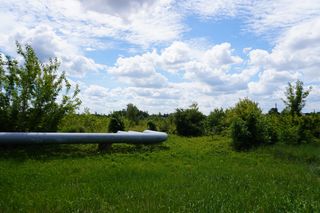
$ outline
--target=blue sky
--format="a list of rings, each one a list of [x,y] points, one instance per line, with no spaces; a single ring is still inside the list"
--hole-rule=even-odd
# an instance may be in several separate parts
[[[143,0],[95,0],[43,1],[27,0],[23,2],[17,0],[9,1],[0,1],[0,53],[15,56],[15,41],[31,44],[44,62],[50,57],[58,57],[61,62],[60,69],[65,71],[73,85],[78,84],[81,90],[82,108],[87,107],[93,112],[106,113],[124,108],[129,103],[133,103],[143,110],[153,113],[165,113],[172,112],[178,107],[186,108],[194,102],[198,103],[201,111],[207,114],[215,108],[220,107],[226,108],[232,106],[241,98],[248,97],[258,102],[263,110],[267,111],[277,103],[281,111],[283,107],[282,100],[287,83],[300,79],[304,81],[305,85],[313,88],[304,111],[319,111],[320,101],[320,29],[320,5],[318,0],[293,1],[285,0],[272,1],[268,0],[223,0],[219,1],[201,0],[159,0],[155,1]]]

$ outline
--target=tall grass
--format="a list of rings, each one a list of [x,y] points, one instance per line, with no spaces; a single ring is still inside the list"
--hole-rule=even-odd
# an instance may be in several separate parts
[[[160,145],[150,146],[114,145],[112,150],[107,153],[99,153],[94,145],[73,145],[18,147],[13,148],[2,147],[0,151],[0,212],[153,212],[258,212],[277,212],[281,211],[298,212],[317,212],[320,208],[320,175],[317,171],[320,165],[319,158],[320,144],[306,145],[302,147],[293,147],[286,145],[264,147],[248,152],[234,152],[230,147],[230,140],[222,137],[209,137],[189,138],[170,136],[168,141]]]

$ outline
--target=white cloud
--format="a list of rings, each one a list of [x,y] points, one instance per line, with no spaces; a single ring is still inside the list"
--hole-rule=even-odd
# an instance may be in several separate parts
[[[140,9],[141,9],[141,7],[147,8],[151,6],[155,3],[155,1],[143,0],[129,0],[131,1],[125,0],[116,0],[118,1],[110,0],[93,0],[89,1],[81,0],[80,2],[82,3],[85,8],[102,13],[110,13],[116,15],[126,16],[129,13],[134,13]]]
[[[248,85],[249,90],[250,94],[259,95],[273,95],[273,93],[283,89],[283,86],[287,86],[286,83],[289,82],[294,81],[298,79],[300,75],[296,72],[283,71],[269,70],[264,70],[259,76],[259,81],[257,82],[250,82]]]
[[[260,0],[258,1],[252,0],[188,0],[180,2],[180,6],[188,13],[192,13],[197,15],[202,18],[209,19],[224,19],[232,17],[240,17],[245,24],[243,27],[261,36],[272,37],[271,41],[273,41],[274,36],[279,34],[283,31],[303,22],[309,21],[319,16],[320,12],[320,4],[318,0],[307,0],[303,1],[281,0],[274,1],[266,0]]]
[[[189,12],[194,13],[204,18],[212,18],[221,19],[222,17],[231,16],[231,17],[237,15],[239,11],[242,7],[246,5],[247,1],[241,0],[209,0],[190,0],[188,1],[182,1],[181,6],[186,10]]]
[[[90,85],[89,87],[85,89],[84,94],[91,97],[102,98],[107,96],[109,91],[108,89],[98,85]]]
[[[318,68],[320,64],[320,32],[313,29],[320,28],[320,18],[316,19],[302,23],[291,28],[284,32],[280,38],[278,39],[277,43],[270,53],[264,50],[259,49],[253,50],[249,52],[249,62],[251,65],[258,66],[262,69],[274,69],[280,71],[298,72],[301,73],[301,79],[310,82],[320,82],[320,77],[318,74]]]
[[[142,87],[162,87],[166,85],[167,81],[166,77],[165,77],[156,71],[156,67],[154,65],[157,55],[155,51],[150,53],[144,53],[146,54],[125,58],[118,58],[116,63],[114,67],[110,67],[108,70],[109,73],[112,74],[118,78],[118,80],[126,83],[130,85]]]
[[[84,76],[88,72],[97,71],[106,68],[103,65],[95,63],[93,59],[88,58],[82,55],[81,51],[74,45],[69,43],[63,39],[59,36],[57,34],[52,27],[45,25],[40,25],[36,27],[31,29],[22,28],[8,36],[8,45],[11,44],[10,46],[14,46],[15,41],[19,41],[22,45],[26,44],[30,44],[34,49],[37,55],[41,61],[46,62],[49,58],[56,57],[61,61],[61,69],[67,72],[68,75],[76,76],[80,77]]]
[[[247,15],[249,14],[247,21],[250,28],[255,32],[260,34],[265,33],[269,31],[269,33],[275,32],[276,29],[287,29],[291,27],[319,16],[320,12],[320,4],[318,0],[307,0],[301,1],[281,0],[275,1],[263,0],[253,1],[247,9],[248,11]]]
[[[298,79],[302,80],[305,84],[305,86],[315,85],[315,89],[320,82],[319,70],[318,70],[320,63],[320,33],[314,29],[320,28],[320,18],[316,18],[309,21],[298,24],[283,32],[277,41],[275,46],[270,52],[259,49],[251,50],[248,54],[249,58],[248,61],[248,65],[260,71],[257,82],[253,80],[248,84],[249,90],[249,94],[257,98],[261,102],[264,107],[272,107],[269,102],[281,102],[280,99],[284,97],[284,92],[288,82],[292,82]],[[315,109],[315,103],[319,102],[312,98],[318,95],[316,95],[318,91],[316,88],[315,90],[311,91],[310,98],[311,103],[307,104],[305,110],[308,111]]]
[[[310,104],[306,105],[306,110],[314,109],[319,100],[320,33],[320,4],[315,0],[297,1],[281,0],[277,1],[231,0],[208,1],[200,0],[190,1],[162,0],[151,1],[145,0],[121,0],[117,1],[107,0],[86,1],[82,0],[56,1],[42,1],[28,0],[23,2],[14,0],[12,1],[2,1],[0,5],[0,47],[2,52],[12,55],[15,51],[14,44],[15,40],[30,43],[39,55],[40,59],[44,60],[49,57],[56,56],[62,60],[62,68],[70,75],[84,76],[88,72],[96,72],[104,69],[120,83],[109,88],[96,85],[81,85],[84,104],[96,111],[105,113],[122,108],[129,102],[135,103],[139,108],[153,112],[171,112],[178,107],[187,107],[194,101],[198,102],[202,111],[208,112],[215,107],[230,107],[241,98],[247,96],[259,102],[267,111],[276,100],[280,102],[286,82],[299,78],[315,88],[310,95]],[[182,41],[188,31],[185,21],[189,15],[195,14],[209,22],[219,19],[234,18],[243,23],[242,27],[261,36],[271,37],[272,50],[243,48],[244,57],[238,56],[229,42],[217,44],[211,43],[200,46],[197,38],[191,38],[189,42]],[[87,57],[85,51],[110,50],[123,47],[117,46],[117,42],[124,44],[132,44],[128,50],[130,57],[119,57],[111,68],[97,63],[91,58]],[[165,48],[150,50],[151,48],[160,46]]]
[[[10,15],[23,26],[29,29],[35,27],[40,24],[45,24],[52,27],[66,39],[75,42],[82,47],[99,48],[100,44],[96,42],[97,38],[112,39],[125,41],[147,47],[151,44],[165,42],[179,38],[181,34],[185,29],[182,23],[182,15],[177,12],[172,6],[173,2],[169,0],[147,1],[140,0],[128,1],[107,1],[109,0],[83,1],[74,0],[64,1],[60,0],[48,2],[29,0],[23,2],[17,0],[8,2],[1,2],[0,11]],[[11,21],[7,17],[5,20]]]
[[[242,63],[244,61],[238,56],[234,55],[233,50],[228,42],[212,46],[208,49],[200,49],[184,42],[178,41],[172,43],[169,47],[165,48],[159,53],[155,51],[149,52],[143,54],[125,58],[119,58],[114,66],[109,68],[109,73],[114,75],[124,82],[128,83],[135,86],[165,86],[167,81],[163,75],[159,72],[182,73],[185,79],[192,82],[199,81],[219,90],[227,90],[231,91],[239,89],[243,89],[246,87],[246,83],[255,72],[250,68],[240,72],[235,71],[236,66]]]
[[[164,88],[153,88],[127,87],[123,88],[119,87],[111,89],[104,88],[100,86],[94,85],[85,88],[83,93],[80,93],[83,105],[88,107],[93,111],[100,113],[107,113],[125,108],[128,103],[134,103],[140,110],[147,111],[150,113],[159,113],[157,112],[167,113],[174,112],[176,108],[187,108],[194,102],[198,103],[201,111],[207,114],[213,109],[219,107],[229,107],[234,105],[238,97],[245,97],[244,92],[238,92],[234,94],[222,94],[214,97],[210,95],[205,94],[204,90],[208,89],[207,86],[201,83],[172,83]]]

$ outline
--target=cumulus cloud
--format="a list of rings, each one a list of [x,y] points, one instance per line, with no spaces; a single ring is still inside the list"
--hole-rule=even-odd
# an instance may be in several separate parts
[[[105,69],[119,83],[109,88],[98,85],[81,85],[81,95],[85,105],[96,111],[106,113],[125,106],[130,102],[135,103],[139,108],[152,112],[170,112],[179,107],[187,107],[194,101],[198,102],[201,110],[207,113],[215,107],[230,107],[239,99],[247,96],[259,102],[264,108],[272,107],[270,103],[281,99],[286,83],[298,78],[315,88],[310,95],[311,103],[306,106],[308,111],[319,102],[319,91],[320,39],[320,25],[320,4],[315,0],[309,0],[293,3],[287,0],[272,1],[234,0],[207,1],[201,0],[190,1],[160,0],[153,1],[143,0],[121,0],[117,1],[107,0],[86,1],[82,0],[56,1],[40,1],[28,0],[23,2],[15,0],[0,2],[0,18],[3,22],[0,26],[0,51],[12,55],[15,51],[14,44],[15,40],[31,44],[37,52],[41,60],[56,56],[62,60],[62,69],[74,76],[84,76],[89,72],[95,72]],[[185,33],[188,32],[187,19],[191,15],[196,15],[206,21],[215,21],[219,19],[234,18],[240,21],[244,30],[253,32],[260,36],[271,36],[271,50],[248,48],[243,49],[244,56],[240,57],[228,41],[218,44],[210,43],[201,47],[196,42],[184,41]],[[121,47],[114,45],[118,42],[135,48],[139,54],[128,51],[128,57],[120,57],[109,67],[96,63],[93,59],[86,56],[86,51],[104,50]]]
[[[90,96],[90,97],[103,98],[107,96],[109,91],[107,88],[97,85],[90,85],[89,87],[85,89],[84,94]]]
[[[304,81],[306,86],[314,85],[316,89],[320,82],[318,70],[320,62],[320,55],[318,54],[320,50],[320,35],[318,31],[314,30],[320,27],[320,18],[316,18],[309,21],[303,22],[292,27],[282,33],[281,37],[278,38],[275,46],[270,52],[260,49],[251,50],[248,54],[248,65],[259,70],[258,81],[253,80],[248,84],[249,94],[258,98],[265,106],[273,107],[267,104],[271,99],[275,102],[277,101],[281,103],[280,99],[284,97],[284,92],[288,82],[292,82],[298,79]],[[310,97],[311,103],[307,105],[305,110],[313,110],[316,102],[320,102],[312,99],[312,97],[319,96],[318,89],[311,91]]]
[[[268,70],[264,70],[259,76],[259,81],[255,82],[251,82],[248,84],[249,92],[252,94],[257,95],[273,95],[273,93],[278,91],[279,89],[283,90],[283,86],[286,86],[286,82],[290,82],[298,79],[299,75],[299,73],[295,72],[284,71]]]
[[[156,56],[158,55],[154,52],[150,52],[152,53],[148,53],[131,57],[123,58],[121,57],[117,59],[115,66],[109,68],[107,71],[115,76],[121,81],[134,86],[147,87],[163,87],[167,82],[167,78],[162,75],[156,71],[156,67],[154,65]]]
[[[124,82],[129,83],[135,86],[161,86],[161,85],[165,86],[167,79],[160,72],[178,73],[182,73],[185,79],[191,81],[199,81],[219,90],[227,91],[227,90],[231,91],[244,88],[251,75],[256,74],[249,69],[237,73],[237,72],[233,70],[236,66],[242,63],[243,59],[235,55],[230,43],[224,43],[213,46],[207,49],[200,49],[182,41],[177,41],[172,43],[169,47],[162,49],[159,53],[155,51],[149,52],[143,54],[125,58],[119,58],[114,66],[109,68],[108,72],[114,75]]]
[[[297,72],[301,73],[303,79],[309,82],[319,82],[320,78],[317,71],[320,63],[320,57],[318,53],[320,52],[320,33],[314,29],[320,28],[320,19],[319,18],[302,23],[291,28],[284,32],[281,37],[277,41],[277,43],[270,53],[266,50],[256,49],[249,52],[249,63],[252,65],[258,66],[262,69],[274,69],[280,71],[285,70],[283,71]]]
[[[52,27],[45,25],[40,25],[36,27],[31,29],[22,28],[8,36],[8,46],[14,46],[15,41],[19,41],[22,45],[25,44],[29,44],[33,47],[39,58],[42,62],[46,62],[50,58],[57,57],[61,62],[61,69],[67,72],[68,75],[76,76],[80,77],[85,75],[88,72],[96,71],[104,69],[105,66],[100,64],[95,63],[95,61],[82,55],[81,51],[74,45],[69,43],[63,39],[56,33]]]

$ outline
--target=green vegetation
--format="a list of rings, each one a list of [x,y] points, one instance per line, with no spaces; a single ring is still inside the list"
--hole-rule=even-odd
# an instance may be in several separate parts
[[[226,112],[221,108],[219,109],[215,109],[207,116],[206,123],[206,132],[209,134],[221,134],[228,129],[228,126],[226,122]]]
[[[298,146],[293,146],[282,144],[264,147],[247,152],[236,152],[230,146],[230,139],[221,136],[188,138],[171,135],[168,141],[160,145],[150,146],[114,145],[112,149],[106,154],[99,153],[94,145],[75,145],[41,146],[6,148],[2,147],[0,161],[0,212],[155,212],[222,212],[317,212],[320,208],[320,143],[307,144]]]
[[[232,132],[232,145],[238,150],[248,149],[262,144],[266,144],[270,143],[272,138],[269,134],[267,123],[264,121],[261,110],[258,106],[258,104],[248,99],[243,99],[238,102],[235,107],[231,110],[232,120],[231,128]]]
[[[0,131],[57,131],[58,124],[64,116],[74,111],[79,106],[81,102],[77,97],[79,90],[77,86],[72,95],[68,96],[71,86],[66,78],[64,73],[58,74],[59,63],[57,58],[51,59],[46,65],[40,62],[31,46],[27,45],[24,48],[17,42],[17,53],[23,58],[24,64],[19,66],[18,61],[8,56],[4,59],[0,56]],[[61,101],[56,100],[61,95]]]
[[[286,99],[283,100],[286,106],[286,109],[291,115],[292,116],[296,115],[300,116],[302,110],[305,105],[307,96],[308,96],[312,88],[311,87],[306,90],[305,90],[303,86],[303,82],[299,80],[297,80],[295,85],[293,85],[290,83],[288,83],[288,87],[286,89],[285,96],[286,94]]]
[[[108,132],[110,132],[115,133],[119,131],[123,131],[125,129],[125,125],[122,118],[119,116],[115,114],[111,115],[110,121],[108,127]]]
[[[199,110],[197,104],[192,104],[189,109],[177,109],[175,114],[174,114],[176,130],[178,135],[187,136],[199,136],[204,134],[204,121],[205,117]]]
[[[285,110],[279,114],[277,107],[270,109],[267,114],[263,114],[257,103],[245,98],[229,109],[214,109],[207,117],[199,111],[197,104],[193,104],[187,109],[177,109],[175,113],[167,114],[150,115],[132,104],[128,104],[126,109],[115,111],[108,115],[92,114],[88,108],[81,114],[74,113],[81,101],[77,97],[79,91],[76,87],[70,97],[71,86],[63,73],[59,76],[57,59],[50,59],[48,64],[41,63],[32,48],[26,44],[25,50],[17,43],[18,52],[24,60],[24,65],[19,65],[17,60],[8,57],[4,59],[0,57],[0,131],[50,131],[73,132],[116,132],[120,130],[132,130],[141,131],[146,129],[163,131],[171,134],[169,140],[163,144],[150,146],[142,145],[115,145],[110,149],[109,144],[89,145],[56,145],[0,146],[0,212],[235,212],[315,212],[320,210],[320,113],[303,114],[302,111],[311,88],[304,90],[302,81],[297,81],[294,87],[290,82],[285,93]]]

